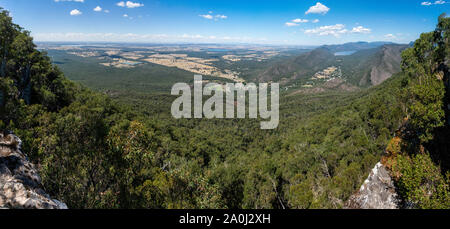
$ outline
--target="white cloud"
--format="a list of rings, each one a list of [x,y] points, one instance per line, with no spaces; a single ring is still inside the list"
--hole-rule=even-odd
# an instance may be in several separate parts
[[[359,27],[354,27],[351,32],[352,33],[356,33],[367,34],[371,33],[371,29],[365,28],[362,26],[357,26]]]
[[[428,1],[426,1],[421,3],[422,6],[427,6],[436,5],[440,5],[450,3],[443,0],[438,0],[433,3]]]
[[[207,15],[200,15],[198,16],[202,17],[206,19],[210,19],[209,20],[213,19],[213,16],[209,14],[205,14]]]
[[[305,34],[315,34],[320,36],[324,36],[331,35],[338,37],[341,34],[349,33],[347,29],[345,29],[345,25],[341,24],[337,24],[335,25],[323,26],[313,29],[305,30]]]
[[[204,15],[198,15],[201,17],[209,20],[213,20],[217,21],[220,20],[224,20],[228,18],[228,16],[219,14],[215,15],[210,14],[206,14]]]
[[[286,22],[285,25],[289,27],[298,26],[299,26],[300,23],[307,23],[310,21],[306,19],[301,19],[297,18],[299,19],[295,19],[289,22]]]
[[[300,25],[292,22],[286,22],[285,25],[289,27],[298,26]]]
[[[337,24],[335,25],[331,25],[318,27],[313,29],[305,30],[305,34],[312,34],[322,36],[327,36],[331,35],[337,37],[339,37],[344,34],[352,34],[350,33],[359,34],[367,34],[371,33],[371,29],[366,28],[362,26],[355,27],[351,30],[346,29],[344,24]]]
[[[201,35],[194,35],[184,34],[180,37],[184,38],[195,39],[200,39],[204,37]]]
[[[145,4],[135,2],[127,1],[126,2],[122,1],[120,3],[119,1],[116,5],[120,7],[133,8],[143,7],[144,5]]]
[[[111,11],[107,10],[104,10],[102,7],[98,6],[93,9],[95,12],[102,12],[103,11],[104,13],[108,13]]]
[[[392,39],[391,40],[398,38],[393,34],[386,34],[384,37],[388,39]]]
[[[126,4],[127,8],[132,8],[143,7],[144,5],[145,4],[138,3],[134,3],[130,1],[127,1]]]
[[[311,22],[313,23],[317,23],[321,21],[319,19],[315,19]]]
[[[123,17],[128,18],[130,16],[128,14],[124,14]]]
[[[70,14],[72,16],[77,16],[82,15],[82,12],[77,9],[75,9],[71,11]]]
[[[216,15],[215,18],[222,19],[226,19],[229,18],[225,15]]]
[[[327,14],[329,11],[331,9],[321,3],[319,1],[317,4],[309,8],[309,10],[304,14]]]
[[[292,22],[297,23],[306,23],[310,21],[306,19],[295,19],[293,20],[292,21]]]
[[[98,6],[93,9],[93,10],[97,12],[101,12],[102,10],[103,9],[99,6]]]

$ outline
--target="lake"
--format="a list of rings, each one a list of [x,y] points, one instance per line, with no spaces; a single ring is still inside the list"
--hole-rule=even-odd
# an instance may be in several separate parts
[[[212,48],[211,48],[207,50],[210,52],[228,52],[232,50],[227,49]]]
[[[342,52],[337,52],[336,51],[335,56],[346,56],[351,55],[357,52],[355,51],[344,51]]]

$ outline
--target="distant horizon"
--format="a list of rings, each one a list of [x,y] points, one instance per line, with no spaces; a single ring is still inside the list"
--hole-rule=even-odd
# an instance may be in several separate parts
[[[172,43],[168,42],[167,43],[149,42],[122,42],[100,41],[35,41],[36,44],[64,44],[71,45],[69,44],[78,45],[82,44],[89,45],[188,45],[211,46],[215,45],[220,46],[251,46],[274,47],[302,47],[315,48],[325,46],[332,46],[349,44],[364,43],[372,44],[375,43],[380,43],[402,45],[407,45],[415,41],[404,43],[395,42],[387,41],[359,41],[342,43],[328,44],[315,45],[311,45],[291,44],[293,45],[285,44],[268,44],[246,43],[199,43],[177,42]]]

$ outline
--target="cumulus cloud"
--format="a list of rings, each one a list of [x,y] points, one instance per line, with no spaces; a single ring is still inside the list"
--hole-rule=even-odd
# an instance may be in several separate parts
[[[207,19],[212,20],[214,17],[212,15],[208,14],[204,15],[199,15],[199,16],[204,18]]]
[[[427,6],[436,5],[440,5],[448,3],[449,2],[447,2],[443,0],[436,0],[438,1],[433,2],[435,3],[427,1],[421,3],[422,6]]]
[[[82,14],[82,12],[77,9],[75,9],[71,11],[70,14],[72,16],[78,16]]]
[[[310,7],[308,11],[307,10],[305,14],[327,14],[329,11],[331,9],[319,2],[317,3],[316,4],[316,5]]]
[[[145,4],[134,2],[128,1],[124,2],[126,1],[120,1],[122,2],[118,2],[116,5],[120,7],[133,8],[143,7],[144,5]]]
[[[102,7],[98,6],[94,8],[93,11],[97,12],[101,12],[108,13],[111,11],[105,9],[105,11]]]
[[[196,34],[198,35],[194,35],[184,34],[180,37],[184,38],[195,39],[200,39],[205,37],[201,35]]]
[[[302,19],[298,18],[296,19],[294,19],[289,22],[286,22],[285,25],[289,27],[298,26],[301,24],[299,23],[307,23],[310,21],[306,19]]]
[[[298,26],[299,26],[299,24],[291,22],[286,22],[285,25],[289,27]]]
[[[210,11],[209,14],[199,15],[200,17],[210,20],[215,20],[215,21],[227,19],[228,17],[229,16],[219,14],[215,15],[212,15],[212,11]]]
[[[393,34],[386,34],[384,37],[387,39],[391,39],[392,40],[398,38]]]
[[[314,34],[322,36],[332,35],[337,37],[342,34],[348,33],[348,31],[349,30],[345,29],[345,25],[341,24],[338,24],[334,25],[322,26],[317,28],[305,30],[305,34]]]
[[[348,34],[367,34],[371,33],[371,29],[361,26],[355,27],[351,30],[346,29],[346,26],[342,24],[338,24],[334,25],[322,26],[317,28],[305,30],[305,34],[312,34],[322,36],[327,36],[331,35],[336,37],[340,37],[341,35]]]
[[[351,32],[354,33],[359,33],[366,34],[371,33],[371,29],[365,28],[362,26],[357,26],[359,27],[354,27]]]
[[[226,19],[229,18],[225,15],[216,15],[215,18],[222,19]]]
[[[292,21],[292,22],[297,23],[306,23],[310,21],[306,19],[295,19],[293,20]]]

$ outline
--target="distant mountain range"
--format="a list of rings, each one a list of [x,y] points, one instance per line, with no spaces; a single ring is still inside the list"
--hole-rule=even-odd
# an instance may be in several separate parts
[[[352,43],[347,43],[339,45],[329,45],[321,46],[328,49],[332,52],[338,52],[353,51],[357,51],[376,48],[385,45],[395,44],[391,42],[350,42]]]
[[[283,62],[272,65],[264,71],[258,77],[259,81],[263,82],[272,81],[281,82],[285,84],[296,80],[310,78],[316,73],[326,68],[333,66],[340,67],[342,71],[342,78],[351,84],[363,87],[378,85],[396,73],[401,71],[401,52],[410,46],[385,42],[357,42],[355,43],[348,43],[340,45],[331,45],[323,46]]]

